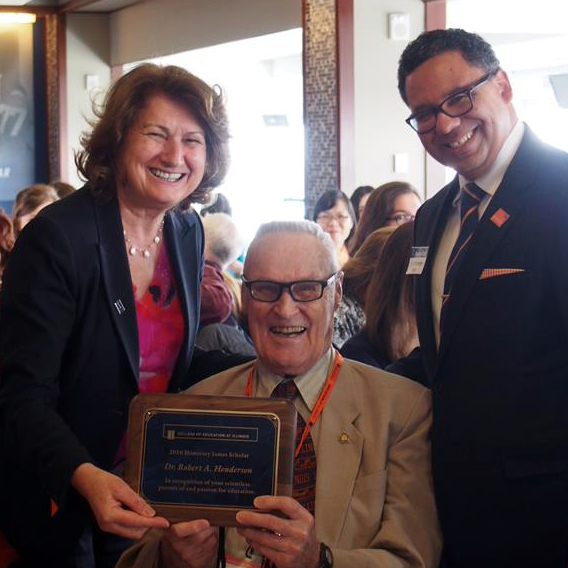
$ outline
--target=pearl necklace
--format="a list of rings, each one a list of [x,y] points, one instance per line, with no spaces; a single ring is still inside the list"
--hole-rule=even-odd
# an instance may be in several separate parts
[[[163,228],[164,221],[163,219],[156,234],[152,241],[148,246],[142,247],[135,245],[132,241],[127,235],[125,230],[122,230],[129,254],[132,256],[136,256],[137,253],[140,253],[143,258],[146,259],[150,258],[151,254],[151,250],[154,246],[159,244],[161,241],[161,235]]]

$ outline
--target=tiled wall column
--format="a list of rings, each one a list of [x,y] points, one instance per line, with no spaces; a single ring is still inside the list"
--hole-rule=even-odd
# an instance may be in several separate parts
[[[338,108],[337,91],[338,83],[336,39],[336,11],[335,0],[303,0],[304,52],[304,116],[305,138],[305,195],[306,217],[311,218],[314,205],[320,195],[328,189],[338,189]]]
[[[353,189],[354,166],[353,57],[353,0],[303,0],[304,56],[304,114],[305,136],[305,195],[306,217],[310,218],[316,201],[321,194],[330,189],[343,189],[349,192]]]
[[[48,174],[49,180],[58,180],[67,169],[67,123],[66,119],[67,111],[65,55],[65,16],[57,14],[46,14],[45,19],[45,65],[47,124]]]

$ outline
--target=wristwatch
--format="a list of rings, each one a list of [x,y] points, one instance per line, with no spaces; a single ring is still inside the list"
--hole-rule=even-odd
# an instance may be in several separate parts
[[[333,555],[331,550],[324,542],[320,543],[319,568],[332,568],[333,564]]]

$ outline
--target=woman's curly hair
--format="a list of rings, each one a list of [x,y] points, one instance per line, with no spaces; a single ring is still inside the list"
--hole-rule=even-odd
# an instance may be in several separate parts
[[[229,163],[228,142],[229,136],[227,115],[220,87],[211,87],[184,69],[176,66],[160,66],[144,62],[116,81],[109,90],[101,107],[93,103],[93,109],[96,119],[91,122],[92,131],[81,136],[82,149],[75,154],[75,162],[80,174],[96,195],[115,195],[120,150],[129,130],[152,95],[162,94],[183,105],[191,112],[204,130],[207,154],[205,174],[195,191],[180,203],[180,208],[187,209],[191,203],[207,201],[210,191],[222,182],[227,172]]]

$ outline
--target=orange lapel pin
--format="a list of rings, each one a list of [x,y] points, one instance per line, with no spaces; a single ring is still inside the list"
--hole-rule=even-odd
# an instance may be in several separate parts
[[[493,223],[495,225],[499,228],[501,228],[506,222],[509,218],[509,214],[503,209],[499,208],[492,216],[490,219]]]

